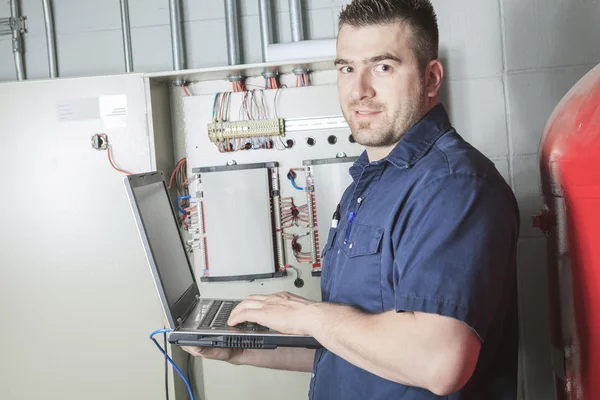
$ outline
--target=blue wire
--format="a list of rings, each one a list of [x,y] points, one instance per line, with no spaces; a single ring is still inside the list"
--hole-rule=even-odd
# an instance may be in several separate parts
[[[215,96],[213,106],[213,119],[215,118],[216,112],[216,106],[217,100],[219,93],[215,94]]]
[[[182,200],[191,198],[191,195],[188,195],[184,196],[180,196],[175,199],[175,206],[181,214],[185,214],[185,211],[179,207],[178,202]]]
[[[301,191],[305,190],[305,189],[298,186],[297,185],[295,182],[295,181],[290,175],[288,178],[290,181],[293,187],[298,190],[302,190]]]
[[[188,391],[190,398],[190,400],[194,400],[193,393],[189,383],[184,375],[171,358],[167,355],[165,351],[156,340],[154,337],[157,334],[163,333],[167,333],[171,331],[170,329],[159,329],[161,330],[156,330],[150,334],[150,338],[155,344],[164,356],[166,356],[169,362],[173,367],[187,386]]]

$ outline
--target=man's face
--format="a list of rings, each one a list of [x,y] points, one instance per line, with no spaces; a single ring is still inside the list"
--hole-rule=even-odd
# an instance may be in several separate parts
[[[420,70],[417,57],[411,45],[412,32],[410,27],[402,22],[364,27],[342,26],[338,34],[336,67],[338,71],[338,91],[341,108],[356,141],[365,146],[375,148],[393,146],[400,140],[403,134],[424,116],[427,108],[424,72]]]

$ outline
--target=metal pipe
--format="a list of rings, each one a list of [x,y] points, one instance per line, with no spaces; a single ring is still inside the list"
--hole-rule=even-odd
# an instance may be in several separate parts
[[[21,34],[17,26],[20,16],[18,0],[10,0],[11,17],[14,22],[15,26],[13,26],[12,37],[12,41],[15,66],[17,77],[19,81],[26,79],[26,75],[25,70],[22,50],[23,50]]]
[[[51,0],[42,0],[47,46],[48,63],[49,69],[49,74],[50,78],[55,78],[58,76],[57,67],[56,46],[55,35],[54,21]]]
[[[272,4],[271,0],[259,0],[259,17],[261,37],[262,51],[262,58],[263,62],[267,62],[267,51],[269,44],[273,43],[272,15]]]
[[[170,21],[171,31],[171,37],[173,61],[174,70],[178,71],[185,69],[185,58],[183,46],[182,31],[182,23],[181,0],[169,0]]]
[[[127,73],[133,72],[133,66],[132,49],[131,38],[130,17],[128,0],[120,0],[121,16],[123,43],[125,62],[125,67]]]
[[[303,17],[301,2],[301,0],[289,0],[290,18],[291,33],[292,41],[297,42],[304,40]]]
[[[239,34],[238,25],[237,0],[225,0],[225,13],[226,31],[228,51],[228,57],[229,65],[240,65],[240,57]]]

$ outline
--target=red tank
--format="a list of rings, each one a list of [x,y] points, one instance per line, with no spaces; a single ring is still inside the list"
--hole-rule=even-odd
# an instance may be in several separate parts
[[[553,358],[558,398],[572,400],[577,399],[600,400],[600,68],[600,64],[582,78],[566,95],[555,109],[546,126],[539,153],[542,189],[546,206],[540,215],[534,218],[534,226],[540,227],[547,235],[552,344],[554,348]]]

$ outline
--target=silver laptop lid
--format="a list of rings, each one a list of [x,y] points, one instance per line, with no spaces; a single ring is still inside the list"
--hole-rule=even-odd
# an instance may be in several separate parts
[[[158,171],[148,173],[131,175],[124,178],[124,182],[127,192],[129,201],[152,275],[170,328],[175,330],[180,324],[181,319],[200,295],[191,264],[184,246],[183,240],[169,195],[163,173]]]

